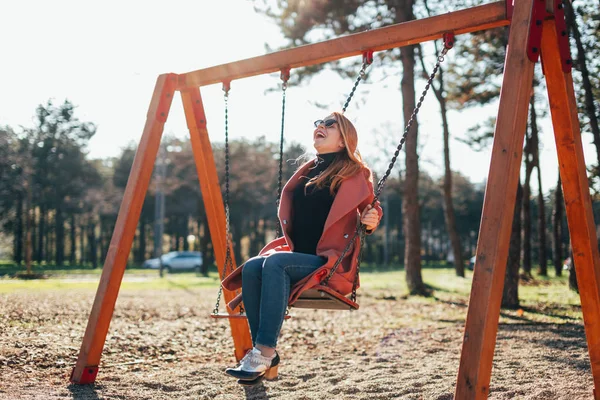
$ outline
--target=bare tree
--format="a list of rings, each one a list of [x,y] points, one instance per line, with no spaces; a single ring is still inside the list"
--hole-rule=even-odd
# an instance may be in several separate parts
[[[554,202],[554,206],[552,218],[553,222],[553,236],[554,258],[554,267],[556,276],[562,276],[563,257],[562,234],[562,222],[564,213],[563,206],[564,201],[563,197],[561,179],[559,174],[558,180],[555,191]]]
[[[432,84],[431,88],[435,95],[440,105],[440,110],[442,121],[444,148],[444,178],[442,187],[445,224],[452,247],[452,251],[454,256],[454,263],[456,275],[461,277],[465,277],[465,272],[461,241],[457,228],[455,211],[452,196],[452,171],[450,165],[449,126],[447,116],[447,108],[446,99],[444,93],[444,79],[443,70],[440,66],[438,73],[438,80],[439,88]],[[429,76],[425,65],[422,47],[419,47],[419,56],[421,65],[425,76]],[[438,46],[435,42],[435,53],[438,54]]]
[[[419,171],[417,149],[418,137],[418,124],[415,120],[408,133],[405,145],[406,157],[405,161],[406,169],[403,206],[404,226],[404,231],[406,242],[404,261],[407,285],[411,294],[421,295],[426,294],[426,289],[422,279],[421,268],[421,232],[418,193],[418,185]],[[401,48],[401,58],[403,69],[403,76],[401,82],[401,88],[403,100],[403,112],[405,124],[409,121],[415,107],[414,66],[415,62],[414,55],[414,45]],[[403,21],[414,20],[413,9],[414,0],[409,0],[402,2],[398,1],[396,5],[397,21]]]
[[[576,44],[577,51],[576,64],[581,73],[582,82],[584,94],[584,106],[589,122],[597,155],[597,161],[600,166],[600,129],[596,112],[596,106],[594,100],[593,88],[590,79],[590,75],[588,67],[588,63],[586,57],[586,51],[583,44],[581,34],[575,16],[574,10],[570,1],[565,1],[565,13],[568,25]]]
[[[513,221],[505,277],[505,281],[503,290],[503,294],[501,306],[505,308],[517,308],[519,305],[518,288],[520,263],[521,243],[521,213],[523,190],[522,185],[519,183],[517,190]]]
[[[539,151],[539,130],[537,122],[536,98],[534,92],[531,97],[530,104],[531,147],[532,155],[534,165],[537,170],[538,196],[537,198],[538,204],[538,226],[539,240],[538,244],[539,254],[539,274],[542,276],[547,276],[547,257],[546,234],[546,224],[545,203],[543,193],[540,162]]]

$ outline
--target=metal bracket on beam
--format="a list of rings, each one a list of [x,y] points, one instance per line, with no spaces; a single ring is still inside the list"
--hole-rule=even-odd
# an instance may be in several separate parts
[[[554,18],[557,35],[557,39],[563,72],[567,73],[571,72],[573,62],[571,57],[569,39],[565,15],[565,9],[563,0],[554,0]]]
[[[227,81],[223,81],[222,86],[222,90],[226,93],[228,93],[230,91],[231,85],[231,81],[229,80],[225,80]]]
[[[561,59],[562,70],[566,73],[571,73],[573,61],[570,52],[570,46],[565,15],[565,11],[564,0],[550,0],[553,4],[552,14],[548,12],[545,7],[546,2],[543,0],[536,0],[533,5],[533,9],[527,49],[528,57],[532,62],[537,62],[540,54],[543,23],[544,19],[553,19],[556,28],[557,42]],[[544,74],[544,67],[542,63],[542,71]],[[513,0],[507,0],[507,7],[509,2]]]
[[[367,65],[365,66],[372,64],[373,60],[373,56],[374,52],[372,50],[368,50],[364,52],[363,53],[363,65]]]
[[[447,32],[443,34],[443,41],[444,47],[448,50],[452,49],[454,45],[455,37],[454,33],[452,32]]]
[[[546,0],[534,0],[532,14],[527,47],[527,53],[529,60],[535,63],[539,58],[541,47],[542,34],[543,22],[547,15],[546,8]]]
[[[506,17],[507,19],[512,21],[512,16],[514,8],[514,0],[505,0],[506,13]]]
[[[280,79],[284,82],[282,83],[287,83],[290,77],[290,68],[288,67],[284,67],[286,68],[282,68],[280,72]]]

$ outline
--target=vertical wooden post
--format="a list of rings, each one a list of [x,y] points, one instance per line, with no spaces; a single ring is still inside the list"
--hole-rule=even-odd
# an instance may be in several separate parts
[[[193,151],[204,204],[206,212],[212,241],[220,276],[224,276],[224,272],[227,242],[226,237],[226,222],[224,206],[212,149],[208,134],[206,117],[199,88],[185,89],[181,93],[187,124],[190,131],[191,143]],[[252,342],[246,319],[233,319],[229,318],[234,343],[236,360],[240,360],[252,346]],[[225,301],[230,301],[236,295],[224,289],[223,293]],[[232,248],[230,248],[232,257],[234,253]],[[235,258],[233,262],[235,269]]]
[[[578,284],[593,378],[595,388],[600,387],[600,259],[593,215],[581,138],[576,101],[571,73],[563,72],[555,21],[546,21],[543,29],[542,44],[542,60],[546,77],[549,100],[565,203]],[[600,393],[595,392],[595,398],[600,400]]]
[[[529,99],[531,94],[534,65],[527,57],[526,48],[532,14],[533,0],[516,0],[510,31],[497,121],[494,136],[491,162],[486,189],[475,266],[455,395],[455,399],[486,399],[488,394],[495,344],[514,209],[516,191],[518,183],[521,163],[523,142],[527,123]]]
[[[96,377],[101,356],[123,276],[126,266],[139,218],[157,154],[163,130],[168,115],[177,81],[177,74],[165,74],[158,77],[154,92],[149,108],[143,134],[134,159],[104,265],[98,288],[81,347],[77,362],[71,376],[71,382],[80,384],[93,383]]]

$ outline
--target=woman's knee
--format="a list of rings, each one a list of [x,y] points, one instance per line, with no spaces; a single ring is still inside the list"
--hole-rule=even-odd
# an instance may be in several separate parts
[[[286,265],[289,264],[289,257],[287,253],[277,253],[273,254],[266,258],[262,266],[264,271],[285,270]]]
[[[254,258],[249,260],[244,264],[242,272],[242,280],[250,278],[250,279],[254,279],[262,277],[262,270],[263,258]]]

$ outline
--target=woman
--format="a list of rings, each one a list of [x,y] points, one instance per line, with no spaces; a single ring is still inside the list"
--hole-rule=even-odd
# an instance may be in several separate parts
[[[320,283],[341,255],[349,239],[355,231],[358,217],[370,234],[377,227],[382,214],[379,204],[372,208],[371,203],[374,197],[371,172],[361,158],[357,148],[358,139],[356,130],[351,122],[340,113],[334,112],[323,120],[316,120],[313,140],[318,156],[300,167],[284,187],[278,212],[284,236],[269,243],[256,257],[252,258],[223,281],[223,287],[230,290],[242,289],[242,293],[227,306],[232,310],[243,300],[254,347],[241,361],[239,367],[226,369],[226,373],[237,378],[240,384],[251,385],[258,383],[265,377],[269,379],[277,376],[279,357],[276,351],[277,340],[288,304],[292,304],[302,292]],[[355,274],[360,243],[357,237],[352,250],[346,254],[341,264],[329,281],[328,286],[345,295],[351,292]]]

